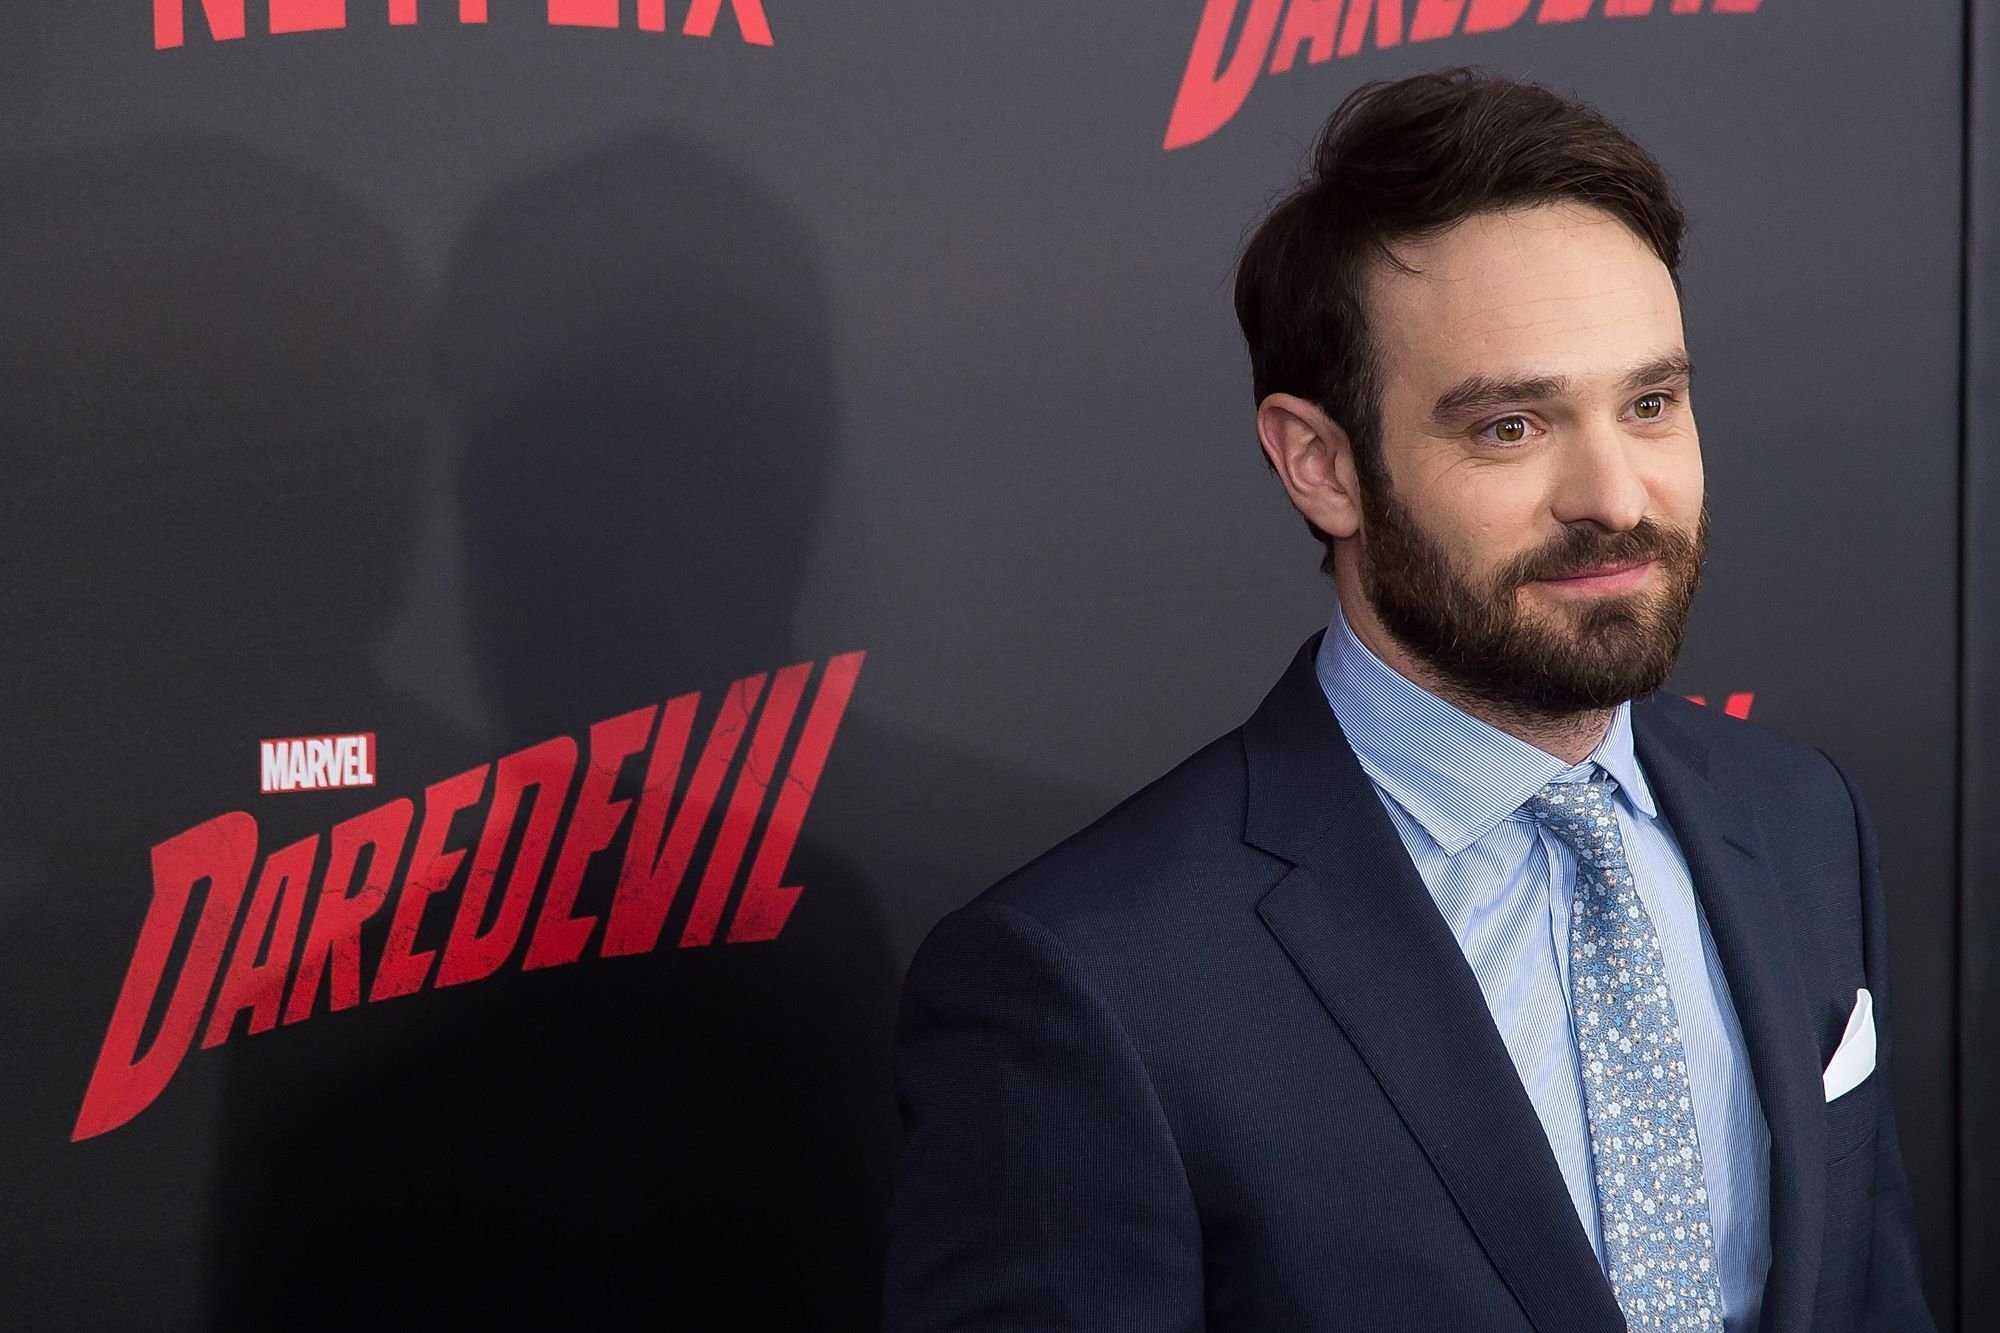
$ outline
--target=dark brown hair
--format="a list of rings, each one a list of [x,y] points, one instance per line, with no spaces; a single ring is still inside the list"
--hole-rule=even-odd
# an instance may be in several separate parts
[[[1256,400],[1281,391],[1313,401],[1349,434],[1365,485],[1382,478],[1379,374],[1363,295],[1371,263],[1399,264],[1391,248],[1397,242],[1429,238],[1476,214],[1560,202],[1592,205],[1618,218],[1651,247],[1677,283],[1685,216],[1661,167],[1642,147],[1597,112],[1544,88],[1456,68],[1361,86],[1340,103],[1317,138],[1306,177],[1262,220],[1236,267],[1235,308],[1249,349]]]

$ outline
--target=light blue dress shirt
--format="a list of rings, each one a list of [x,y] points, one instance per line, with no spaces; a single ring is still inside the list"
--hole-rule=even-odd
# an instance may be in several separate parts
[[[1572,851],[1519,808],[1547,783],[1608,775],[1629,866],[1657,932],[1689,1069],[1691,1093],[1716,1244],[1728,1333],[1753,1333],[1769,1264],[1768,1185],[1769,1140],[1737,1019],[1710,932],[1697,903],[1686,861],[1653,800],[1633,748],[1629,704],[1619,706],[1603,743],[1575,766],[1472,716],[1388,667],[1356,638],[1337,605],[1315,665],[1326,698],[1474,975],[1536,1112],[1601,1267],[1604,1257],[1569,991],[1569,916],[1577,868]]]

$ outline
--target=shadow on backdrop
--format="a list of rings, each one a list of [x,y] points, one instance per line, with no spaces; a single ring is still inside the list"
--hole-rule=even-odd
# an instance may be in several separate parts
[[[671,136],[642,132],[506,182],[478,204],[429,303],[391,226],[321,176],[232,142],[182,140],[9,169],[0,201],[0,406],[8,458],[0,742],[37,762],[0,813],[0,1013],[9,1060],[0,1171],[10,1193],[0,1307],[20,1325],[248,1328],[641,1327],[695,1330],[864,1330],[878,1325],[882,1236],[897,1135],[888,1046],[901,965],[888,919],[925,924],[1105,802],[882,723],[865,668],[784,883],[805,887],[779,940],[677,949],[686,887],[654,953],[522,974],[520,952],[491,979],[314,1017],[189,1056],[164,1096],[126,1126],[81,1145],[65,1142],[148,898],[148,847],[224,810],[254,809],[264,852],[507,752],[676,695],[870,643],[798,643],[793,627],[824,507],[838,418],[828,291],[802,226],[736,168]],[[468,618],[500,735],[469,738],[382,686],[371,664],[412,576],[439,403],[454,439]],[[252,766],[259,737],[373,728],[396,772],[377,790],[258,798]],[[602,915],[623,837],[594,862],[575,912]],[[457,885],[426,912],[418,950],[441,946]],[[388,929],[384,910],[362,929],[364,986]]]
[[[853,871],[811,844],[812,816],[785,883],[806,886],[781,938],[765,943],[676,948],[692,887],[684,886],[653,954],[600,960],[594,937],[577,964],[525,974],[515,958],[490,980],[394,1001],[421,1019],[371,1028],[300,1064],[296,1086],[273,1090],[254,1123],[286,1125],[284,1150],[340,1142],[339,1153],[316,1159],[313,1200],[246,1175],[231,1192],[248,1201],[237,1251],[265,1281],[239,1322],[334,1328],[500,1326],[796,1330],[872,1327],[893,1127],[884,1042],[896,977],[874,896]],[[508,182],[481,201],[453,253],[436,312],[435,362],[460,452],[457,471],[475,648],[509,750],[695,689],[711,704],[733,678],[794,662],[789,630],[819,511],[833,423],[827,297],[803,230],[726,162],[664,136],[632,135]],[[593,862],[574,911],[603,916],[624,837]]]

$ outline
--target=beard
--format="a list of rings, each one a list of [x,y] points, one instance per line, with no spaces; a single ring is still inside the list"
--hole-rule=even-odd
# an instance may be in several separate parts
[[[1694,532],[1644,519],[1624,533],[1573,524],[1558,539],[1515,557],[1483,580],[1465,577],[1444,545],[1425,532],[1385,480],[1363,486],[1364,541],[1360,570],[1364,592],[1385,629],[1416,657],[1469,697],[1514,715],[1552,720],[1611,707],[1661,688],[1675,664],[1706,550],[1709,518],[1705,504]],[[1658,583],[1625,595],[1524,607],[1517,592],[1528,583],[1641,560],[1659,561]]]

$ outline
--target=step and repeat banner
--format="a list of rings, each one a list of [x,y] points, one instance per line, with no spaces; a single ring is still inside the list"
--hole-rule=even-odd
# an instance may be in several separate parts
[[[15,0],[0,25],[0,1119],[0,1322],[11,1328],[655,1327],[694,1330],[870,1329],[898,1134],[888,1041],[902,969],[934,920],[1246,715],[1332,605],[1317,551],[1261,462],[1228,287],[1236,252],[1331,108],[1359,82],[1460,62],[1540,80],[1597,104],[1663,158],[1694,219],[1685,283],[1714,522],[1710,569],[1674,689],[1829,749],[1857,776],[1879,822],[1890,893],[1900,1112],[1933,1307],[1953,1327],[1959,1260],[1955,1079],[1964,6],[1859,0],[1219,0],[1105,4],[643,0]]]

